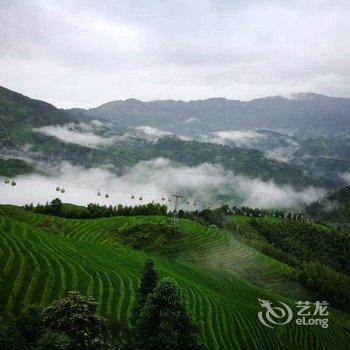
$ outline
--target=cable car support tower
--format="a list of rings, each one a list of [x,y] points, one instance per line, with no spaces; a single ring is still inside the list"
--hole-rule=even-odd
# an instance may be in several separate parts
[[[179,199],[184,197],[183,196],[182,194],[181,196],[181,194],[177,192],[178,193],[173,194],[173,196],[175,199],[173,214],[173,224],[175,225],[178,218],[178,213]]]

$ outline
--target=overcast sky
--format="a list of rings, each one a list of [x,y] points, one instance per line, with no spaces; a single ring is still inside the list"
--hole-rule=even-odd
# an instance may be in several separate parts
[[[188,100],[212,97],[222,97],[246,100],[261,96],[286,94],[302,91],[311,91],[337,96],[350,96],[350,0],[334,0],[268,1],[258,0],[83,0],[78,1],[60,0],[0,0],[0,85],[52,103],[59,107],[92,107],[108,101],[133,97],[144,100],[163,99],[167,98]]]

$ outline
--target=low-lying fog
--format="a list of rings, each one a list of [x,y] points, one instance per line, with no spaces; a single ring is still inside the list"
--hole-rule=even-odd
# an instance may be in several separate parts
[[[17,186],[13,187],[0,182],[0,202],[13,204],[44,203],[58,197],[67,202],[86,205],[90,203],[135,205],[154,201],[161,202],[161,197],[170,198],[175,191],[184,195],[180,207],[187,209],[212,207],[227,203],[238,206],[246,205],[251,207],[284,208],[296,207],[315,201],[326,193],[323,189],[308,187],[301,191],[297,191],[288,185],[280,186],[271,181],[265,182],[257,178],[253,179],[224,170],[221,166],[204,163],[194,168],[172,163],[169,159],[159,158],[151,160],[138,162],[123,175],[118,177],[106,169],[99,168],[87,169],[63,162],[59,167],[61,171],[51,178],[37,175],[22,176],[17,179]],[[112,144],[117,141],[127,141],[131,137],[143,138],[151,142],[165,136],[172,136],[171,132],[148,126],[131,127],[122,134],[116,125],[101,122],[97,121],[73,123],[39,128],[35,131],[54,136],[67,143],[75,143],[94,148]],[[199,138],[204,141],[248,148],[260,148],[268,156],[282,160],[299,145],[288,136],[267,130],[247,130],[245,131],[221,131]],[[65,187],[65,193],[56,192],[56,186]],[[43,168],[47,169],[51,166],[44,163]],[[174,204],[164,201],[170,208]],[[96,196],[99,188],[102,196]],[[107,191],[110,198],[104,198]],[[141,195],[143,200],[138,200]],[[135,198],[131,199],[132,194]]]
[[[160,138],[168,136],[174,136],[173,133],[149,126],[141,126],[133,128],[130,128],[122,134],[120,134],[120,130],[116,130],[116,125],[101,122],[97,120],[94,120],[89,122],[69,123],[62,125],[58,125],[44,126],[39,128],[35,128],[34,131],[55,137],[64,142],[76,144],[87,147],[93,148],[97,148],[110,145],[117,142],[124,141],[128,141],[129,139],[134,137],[143,139],[147,141],[156,141]]]
[[[180,192],[186,197],[181,201],[180,208],[187,209],[193,209],[193,202],[197,203],[196,208],[211,207],[228,202],[233,205],[239,206],[246,205],[254,207],[279,208],[289,208],[312,202],[325,194],[323,189],[311,187],[306,188],[302,191],[296,191],[290,185],[279,186],[272,181],[264,182],[259,179],[253,179],[224,170],[221,166],[204,163],[195,167],[179,166],[164,158],[159,158],[148,161],[143,161],[130,168],[125,174],[119,177],[107,170],[99,168],[86,169],[66,163],[60,164],[60,172],[49,178],[38,175],[20,176],[16,179],[17,185],[12,187],[1,182],[0,187],[0,202],[10,204],[43,203],[59,196],[64,202],[86,205],[91,202],[109,205],[123,204],[128,205],[151,202],[161,202],[162,194],[167,199],[175,192]],[[64,186],[66,193],[55,192],[56,186]],[[96,196],[99,188],[101,192],[101,197]],[[110,194],[109,198],[104,197],[106,191]],[[143,201],[139,201],[139,196],[143,196]],[[134,200],[130,199],[132,195],[136,196]],[[171,207],[174,203],[168,203]],[[189,206],[185,203],[189,201]]]
[[[111,145],[117,142],[123,141],[127,142],[129,139],[134,137],[143,139],[150,142],[154,142],[161,138],[169,136],[176,136],[171,132],[154,127],[145,125],[127,129],[122,135],[119,131],[115,130],[116,126],[112,124],[104,123],[97,120],[87,122],[71,123],[63,125],[44,126],[33,130],[59,139],[64,142],[78,144],[86,147],[95,148]],[[239,130],[219,131],[207,134],[199,134],[195,137],[180,135],[176,135],[184,141],[195,140],[236,147],[261,150],[267,158],[275,159],[280,161],[287,162],[295,151],[299,148],[299,144],[289,136],[281,133],[270,130],[259,130],[252,129],[248,130]]]

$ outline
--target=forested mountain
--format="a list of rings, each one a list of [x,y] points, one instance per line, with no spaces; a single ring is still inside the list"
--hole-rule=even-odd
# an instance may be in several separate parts
[[[233,120],[244,122],[241,116],[246,115],[246,123],[252,126],[265,125],[262,121],[273,120],[281,122],[284,117],[286,123],[282,125],[286,128],[294,123],[306,123],[308,112],[312,121],[320,118],[327,122],[331,122],[325,116],[327,110],[332,112],[336,120],[343,119],[346,128],[347,99],[335,99],[317,95],[303,95],[303,99],[288,100],[280,97],[256,100],[248,102],[230,101],[223,99],[213,99],[188,103],[169,101],[144,103],[134,100],[110,103],[93,111],[63,111],[43,101],[34,100],[7,89],[0,88],[0,117],[2,122],[0,129],[0,155],[3,159],[0,168],[2,174],[8,176],[27,172],[33,168],[33,164],[25,164],[23,161],[59,163],[65,161],[88,168],[107,166],[120,176],[127,168],[141,161],[162,157],[181,165],[193,167],[203,163],[220,164],[224,169],[266,181],[273,180],[278,184],[290,184],[298,188],[310,185],[327,188],[335,188],[346,185],[340,175],[350,170],[349,138],[345,136],[301,140],[272,130],[263,130],[228,132],[198,137],[191,140],[182,140],[173,135],[154,130],[154,135],[149,135],[147,129],[144,131],[130,127],[126,128],[114,123],[105,122],[108,117],[121,123],[136,124],[141,123],[157,125],[165,130],[172,122],[179,132],[183,124],[191,132],[197,123],[206,125],[208,130],[214,127],[213,120],[218,120],[217,129],[221,129],[220,123],[225,121],[226,125]],[[125,117],[112,118],[110,114],[98,113],[99,119],[92,115],[98,110],[112,110],[116,105]],[[23,160],[12,162],[10,168],[6,169],[4,159],[17,158]],[[265,111],[265,116],[259,118],[251,113],[258,108]],[[287,118],[294,109],[297,117],[292,120]],[[328,131],[337,132],[337,122]],[[235,118],[229,117],[229,110],[235,111]],[[210,118],[210,113],[215,113],[222,117]],[[277,105],[280,105],[280,113],[277,117]],[[321,114],[316,115],[317,110],[324,110]],[[271,110],[271,114],[266,114],[267,110]],[[242,115],[238,115],[238,111],[242,111]]]
[[[196,166],[202,163],[221,164],[225,169],[254,178],[258,177],[265,181],[273,179],[277,184],[291,184],[298,187],[325,183],[323,178],[318,180],[308,175],[304,175],[303,170],[297,167],[268,158],[259,150],[222,145],[209,142],[189,141],[181,140],[175,137],[167,137],[149,141],[141,137],[133,135],[132,131],[123,129],[114,124],[108,125],[101,123],[91,125],[91,121],[81,122],[82,114],[78,113],[73,114],[56,108],[46,102],[34,100],[19,94],[3,88],[0,103],[3,132],[0,138],[0,156],[35,161],[57,163],[64,161],[89,168],[109,165],[118,174],[122,174],[125,168],[134,165],[139,161],[162,157],[187,166]],[[19,174],[29,167],[17,162]],[[91,140],[96,136],[102,143],[94,146]],[[0,167],[0,171],[4,175],[9,173]],[[87,139],[86,143],[81,143],[81,136]],[[11,175],[16,175],[16,169],[12,168]],[[51,126],[48,134],[46,126]],[[105,139],[111,142],[104,143]]]
[[[130,99],[123,101],[113,101],[88,110],[75,110],[97,117],[103,117],[109,120],[118,122],[127,126],[134,126],[147,125],[161,128],[174,133],[192,135],[222,130],[238,130],[254,128],[267,128],[275,130],[282,130],[292,133],[302,138],[340,135],[350,130],[350,98],[335,98],[312,93],[299,93],[286,98],[281,96],[261,98],[249,101],[229,100],[222,98],[213,98],[189,102],[169,100],[145,102],[134,99]]]
[[[318,138],[308,139],[304,141],[300,144],[300,148],[294,153],[294,156],[299,157],[326,157],[346,160],[350,160],[350,137],[348,134],[347,136],[335,138]]]
[[[72,113],[58,109],[52,105],[43,101],[32,99],[23,95],[0,86],[0,130],[7,129],[13,127],[21,127],[25,126],[30,127],[36,127],[44,125],[63,124],[69,122],[78,120],[78,114],[73,115]]]

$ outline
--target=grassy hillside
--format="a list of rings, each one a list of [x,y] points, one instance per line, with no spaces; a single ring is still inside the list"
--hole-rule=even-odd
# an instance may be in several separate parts
[[[232,239],[225,232],[207,228],[187,220],[180,220],[179,225],[184,237],[174,244],[163,247],[160,255],[131,250],[124,247],[114,247],[108,244],[108,238],[111,232],[115,232],[118,228],[142,221],[160,222],[167,219],[163,217],[121,217],[91,220],[74,220],[43,216],[9,206],[1,206],[0,211],[0,263],[1,271],[0,301],[11,314],[16,314],[23,304],[39,303],[45,305],[56,299],[64,296],[67,291],[75,289],[86,295],[93,295],[99,303],[99,312],[112,320],[115,329],[125,327],[134,299],[134,293],[142,266],[147,257],[153,256],[161,276],[172,276],[182,285],[196,319],[204,323],[203,338],[207,349],[345,349],[350,342],[350,338],[345,330],[331,322],[329,329],[313,327],[298,327],[292,324],[276,329],[270,329],[260,324],[257,319],[257,314],[260,309],[258,298],[282,301],[292,304],[293,300],[269,291],[267,280],[264,287],[257,288],[237,274],[248,266],[255,267],[259,266],[273,282],[279,279],[283,281],[284,272],[288,272],[291,268],[264,256]],[[280,289],[277,284],[272,290]]]

